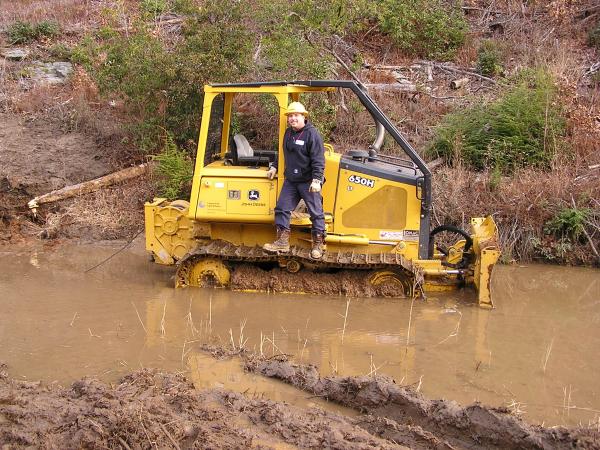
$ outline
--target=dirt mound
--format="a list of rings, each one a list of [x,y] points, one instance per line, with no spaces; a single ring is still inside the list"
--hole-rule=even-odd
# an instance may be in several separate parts
[[[0,169],[0,177],[14,189],[18,189],[27,194],[33,196],[68,185],[105,175],[114,169],[105,149],[101,149],[93,139],[77,132],[64,133],[53,123],[44,120],[28,121],[21,117],[3,114],[0,117],[0,155],[2,155],[2,165]]]
[[[392,449],[402,447],[392,442],[372,435],[349,419],[317,409],[303,410],[283,403],[247,398],[241,394],[218,390],[197,391],[182,375],[160,373],[150,370],[141,370],[127,376],[114,388],[93,379],[84,379],[75,383],[68,389],[57,387],[43,387],[38,384],[12,380],[4,373],[0,375],[0,444],[8,444],[10,448],[126,448],[196,448],[211,449],[234,448],[282,448],[292,445],[307,448],[365,449],[370,448]]]
[[[571,448],[600,449],[600,432],[589,429],[544,428],[527,424],[504,408],[490,408],[477,403],[462,408],[456,402],[443,400],[428,400],[412,389],[396,385],[394,380],[384,376],[362,377],[332,377],[320,378],[315,366],[302,366],[285,361],[248,359],[247,366],[249,370],[271,377],[277,378],[316,395],[362,411],[368,415],[357,422],[371,433],[408,446],[424,448],[479,448],[518,449],[527,448],[548,449]]]

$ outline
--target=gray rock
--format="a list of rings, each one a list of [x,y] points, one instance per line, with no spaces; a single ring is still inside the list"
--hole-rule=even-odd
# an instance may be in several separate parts
[[[15,48],[13,49],[1,49],[0,53],[3,57],[9,60],[17,60],[15,61],[21,60],[25,58],[29,55],[29,51],[22,49]]]
[[[67,80],[73,71],[73,67],[71,63],[67,62],[59,62],[45,63],[37,61],[28,69],[30,74],[29,78],[34,83],[55,85],[56,84],[64,84]]]

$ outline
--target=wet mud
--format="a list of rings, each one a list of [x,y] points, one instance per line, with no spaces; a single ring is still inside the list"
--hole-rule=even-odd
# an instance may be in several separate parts
[[[295,273],[290,273],[283,269],[275,268],[267,271],[252,265],[243,264],[236,267],[232,273],[231,286],[232,290],[283,293],[298,293],[328,296],[371,297],[404,297],[402,290],[392,289],[387,286],[373,286],[368,282],[374,271],[359,271],[341,270],[334,273],[316,272],[305,270]]]
[[[529,425],[504,408],[492,408],[477,403],[464,407],[453,401],[427,399],[410,387],[398,386],[392,378],[384,376],[338,377],[320,377],[316,367],[296,364],[283,360],[248,360],[247,368],[269,377],[275,377],[313,394],[362,411],[365,415],[356,421],[369,432],[389,440],[415,448],[496,448],[500,449],[545,448],[600,448],[600,432],[590,429],[570,429],[561,427],[547,428]]]
[[[153,448],[280,448],[395,449],[402,448],[425,449],[489,448],[518,449],[524,448],[555,449],[569,448],[600,449],[600,433],[591,429],[546,428],[528,425],[505,410],[489,408],[476,404],[463,408],[454,402],[428,400],[411,388],[396,385],[393,380],[383,376],[343,377],[321,377],[314,366],[292,364],[282,357],[269,359],[246,355],[246,369],[289,383],[311,394],[360,410],[362,415],[350,417],[325,411],[319,408],[304,408],[220,389],[197,390],[183,375],[148,369],[139,370],[125,376],[113,387],[90,377],[77,381],[68,388],[10,379],[4,367],[0,367],[0,442],[7,448]],[[215,351],[215,355],[227,357],[227,351]]]
[[[121,448],[196,448],[211,449],[234,448],[330,448],[349,449],[376,448],[389,449],[402,447],[390,441],[373,435],[349,418],[326,412],[318,408],[302,409],[283,403],[245,397],[241,394],[218,389],[196,390],[191,382],[181,375],[144,369],[126,376],[114,387],[93,379],[83,379],[72,384],[70,388],[43,387],[36,383],[17,381],[8,378],[5,372],[0,375],[0,443],[9,448]]]

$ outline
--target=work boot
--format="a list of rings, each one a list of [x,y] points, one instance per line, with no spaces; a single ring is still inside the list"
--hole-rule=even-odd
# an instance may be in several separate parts
[[[323,233],[317,232],[312,232],[312,241],[311,258],[316,259],[321,259],[323,255],[324,251],[324,239],[325,237]]]
[[[263,250],[270,252],[289,252],[290,248],[289,244],[290,234],[290,230],[282,228],[277,228],[277,239],[272,243],[268,243],[263,246]]]

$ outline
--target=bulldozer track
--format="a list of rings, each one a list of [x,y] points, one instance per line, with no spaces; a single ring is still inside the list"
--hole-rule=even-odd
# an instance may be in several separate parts
[[[238,262],[277,262],[291,260],[299,261],[305,265],[319,269],[333,268],[366,270],[388,268],[399,269],[414,273],[412,264],[401,255],[394,253],[361,253],[353,251],[345,252],[325,252],[322,258],[317,260],[310,257],[310,249],[294,246],[290,248],[289,252],[281,253],[269,253],[257,246],[252,247],[235,245],[225,241],[212,241],[207,244],[197,248],[183,257],[177,264],[181,266],[203,257],[215,257],[225,261]]]

